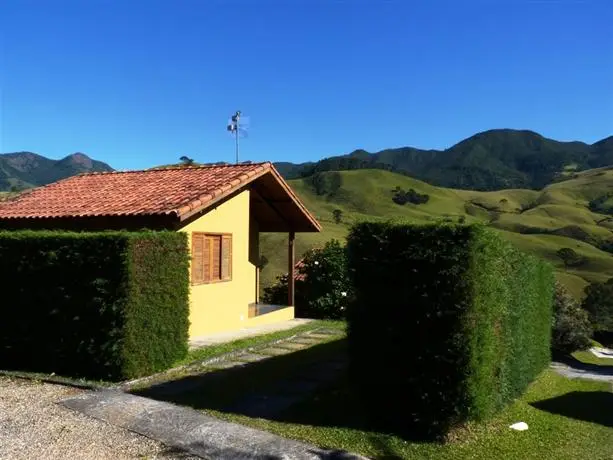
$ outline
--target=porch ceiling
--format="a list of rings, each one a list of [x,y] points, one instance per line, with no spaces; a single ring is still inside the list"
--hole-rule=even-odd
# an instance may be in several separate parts
[[[265,174],[251,184],[250,209],[253,217],[257,220],[260,232],[318,232],[322,229],[319,224],[298,199],[284,181],[279,181],[274,174]]]

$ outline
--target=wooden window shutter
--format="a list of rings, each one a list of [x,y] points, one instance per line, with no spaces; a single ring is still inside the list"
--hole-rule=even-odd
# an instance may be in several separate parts
[[[223,280],[227,280],[231,279],[232,275],[232,235],[225,235],[222,237],[221,260],[221,277]]]
[[[211,246],[212,248],[210,237],[203,236],[202,234],[204,243],[203,260],[203,282],[210,282],[212,278],[211,267]]]
[[[205,239],[204,235],[200,234],[192,234],[192,283],[201,283],[206,280],[205,275],[205,270],[204,263],[206,251],[205,246]]]
[[[221,236],[215,236],[211,238],[211,254],[212,252],[211,261],[211,280],[221,280]]]

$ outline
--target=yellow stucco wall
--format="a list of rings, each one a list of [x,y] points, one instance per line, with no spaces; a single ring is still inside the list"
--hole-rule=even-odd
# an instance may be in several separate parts
[[[293,318],[294,314],[293,309],[284,309],[283,314],[270,313],[256,318],[248,318],[248,305],[256,300],[256,268],[253,254],[254,234],[254,225],[250,218],[249,207],[249,191],[245,190],[179,230],[188,233],[191,247],[191,232],[232,233],[232,280],[209,284],[191,285],[190,294],[190,337],[196,337],[212,333],[227,331],[258,325],[273,323]],[[250,251],[250,237],[252,242]]]
[[[254,317],[248,319],[246,327],[251,327],[275,323],[276,322],[288,321],[294,318],[294,307],[287,307],[282,309],[268,313],[264,315]]]

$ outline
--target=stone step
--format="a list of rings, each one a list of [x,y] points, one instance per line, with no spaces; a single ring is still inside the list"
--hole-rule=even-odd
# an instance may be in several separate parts
[[[306,337],[310,339],[316,340],[318,341],[329,340],[334,337],[332,334],[321,334],[313,333],[306,336]]]
[[[321,340],[308,338],[304,337],[306,338],[298,338],[292,339],[287,343],[294,343],[303,344],[309,346],[315,345],[321,343]]]
[[[206,364],[206,368],[214,370],[230,369],[231,368],[243,366],[247,363],[236,360],[229,360],[227,361],[223,360],[217,362]]]
[[[335,335],[339,335],[339,336],[343,334],[343,332],[335,329],[321,328],[322,329],[318,329],[311,334],[327,335],[325,336]]]
[[[272,347],[264,349],[258,350],[258,353],[265,355],[275,356],[284,355],[292,352],[293,350],[290,349],[277,347],[275,346],[276,347]]]
[[[270,356],[254,353],[243,353],[245,354],[241,354],[234,357],[234,360],[241,362],[247,362],[249,363],[261,361],[270,358]]]
[[[297,350],[301,350],[307,348],[306,344],[291,342],[283,342],[278,344],[277,345],[276,343],[275,348],[283,348],[294,351]]]

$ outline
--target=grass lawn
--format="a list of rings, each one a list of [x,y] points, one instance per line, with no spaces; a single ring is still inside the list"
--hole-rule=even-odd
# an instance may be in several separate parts
[[[576,380],[569,380],[547,369],[522,398],[508,407],[495,419],[484,425],[472,425],[455,442],[445,445],[405,441],[400,438],[368,430],[359,411],[359,403],[353,400],[342,383],[318,394],[274,420],[257,419],[218,411],[208,411],[218,417],[270,431],[285,437],[293,438],[328,448],[343,449],[375,458],[396,459],[492,459],[572,459],[583,458],[598,459],[613,458],[613,396],[607,383]],[[524,420],[529,426],[529,430],[524,432],[512,431],[508,425]]]
[[[290,380],[294,376],[334,355],[344,352],[346,341],[337,339],[314,347],[237,368],[210,372],[201,376],[196,388],[190,387],[184,392],[157,395],[155,387],[138,391],[142,395],[192,407],[223,419],[258,428],[330,449],[342,449],[362,454],[372,458],[401,459],[490,459],[494,457],[502,459],[568,459],[585,458],[596,459],[613,458],[613,396],[610,383],[566,379],[551,370],[546,370],[529,388],[524,396],[510,405],[495,418],[484,424],[472,424],[457,434],[454,442],[445,445],[409,441],[370,429],[360,409],[360,402],[352,396],[345,375],[332,385],[322,388],[299,403],[272,416],[260,417],[247,416],[235,403],[249,393],[262,393],[281,380]],[[524,432],[513,431],[507,426],[522,420],[529,425],[529,430]]]
[[[579,351],[572,354],[573,357],[579,361],[586,364],[591,364],[604,367],[613,366],[613,358],[600,358],[596,356],[588,350],[584,351]],[[605,348],[601,343],[595,341],[591,341],[594,347]]]

